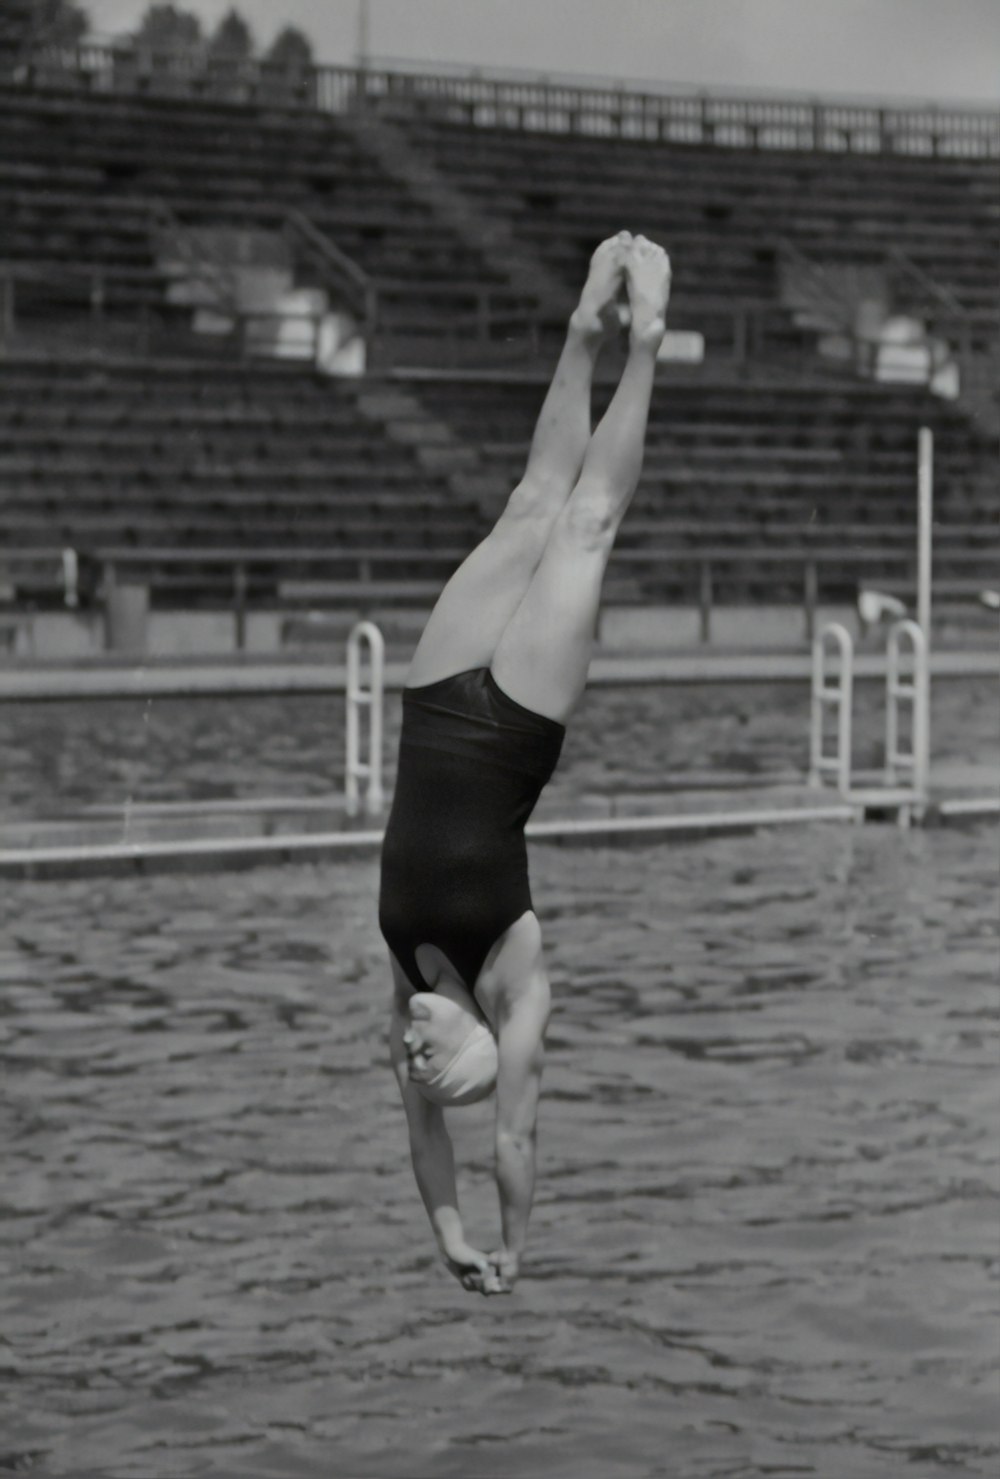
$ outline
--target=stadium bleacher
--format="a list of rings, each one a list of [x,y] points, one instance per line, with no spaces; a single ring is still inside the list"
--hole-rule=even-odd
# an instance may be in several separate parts
[[[474,501],[457,499],[444,474],[428,470],[424,440],[395,441],[389,423],[366,406],[362,383],[353,380],[330,383],[295,366],[267,365],[248,368],[187,362],[11,360],[0,360],[0,540],[9,556],[48,544],[94,554],[106,548],[210,552],[214,547],[264,553],[279,545],[285,552],[380,547],[413,551],[413,566],[421,569],[421,549],[432,543],[468,547],[482,519]],[[154,588],[193,600],[220,595],[218,571],[195,570],[182,582],[173,559],[170,569],[155,569]],[[232,585],[222,578],[223,596]]]
[[[476,299],[485,289],[506,294],[509,307],[528,306],[490,266],[407,190],[406,182],[385,176],[334,121],[319,113],[274,110],[262,116],[257,108],[216,102],[27,90],[0,93],[0,209],[7,224],[0,240],[0,259],[37,275],[42,265],[71,279],[81,268],[100,269],[128,306],[162,307],[166,283],[155,262],[155,212],[165,206],[184,224],[237,228],[280,228],[287,208],[305,208],[312,224],[380,286],[382,330],[397,335],[469,332],[476,327]]]
[[[429,165],[419,182],[364,142],[364,120],[317,107],[110,86],[95,90],[83,65],[25,72],[0,98],[0,268],[5,300],[0,374],[0,531],[8,557],[71,546],[85,558],[113,550],[141,559],[157,600],[189,605],[226,599],[234,565],[252,561],[251,599],[306,598],[334,604],[365,586],[382,598],[429,599],[445,568],[481,535],[521,470],[555,348],[538,328],[580,280],[595,242],[623,223],[669,244],[676,270],[672,326],[704,332],[705,363],[665,366],[652,417],[643,482],[620,542],[616,599],[685,600],[709,556],[725,571],[726,600],[800,599],[803,562],[818,557],[826,593],[849,593],[858,571],[897,580],[912,547],[916,432],[922,424],[935,430],[939,575],[965,579],[985,562],[982,528],[996,530],[995,437],[989,413],[916,386],[873,384],[853,357],[821,358],[820,338],[839,325],[808,317],[787,293],[787,261],[815,262],[831,283],[883,268],[895,309],[960,323],[980,357],[997,352],[995,254],[999,217],[994,158],[682,142],[662,137],[599,137],[471,119],[392,88],[378,126],[405,132],[407,169],[417,152]],[[164,219],[189,229],[281,231],[290,210],[372,285],[379,307],[369,329],[369,373],[355,380],[319,374],[312,364],[234,357],[232,345],[197,338],[190,309],[177,304],[159,243]],[[330,552],[329,580],[315,582],[315,562],[296,567],[295,550]],[[520,268],[504,275],[502,242],[516,244]],[[524,262],[538,264],[536,287],[525,289]],[[8,579],[11,602],[28,588]],[[151,337],[150,318],[172,331]]]
[[[790,583],[775,591],[770,573],[755,566],[755,552],[805,546],[840,554],[826,561],[827,588],[843,594],[851,589],[856,551],[885,552],[889,564],[913,542],[915,528],[914,483],[917,427],[927,424],[935,433],[938,492],[936,510],[944,565],[964,562],[996,517],[997,503],[991,442],[970,429],[964,417],[925,392],[921,397],[895,386],[843,385],[834,388],[775,382],[716,384],[669,379],[652,407],[642,479],[617,545],[619,553],[657,541],[679,559],[724,544],[745,547],[747,556],[742,577],[728,582],[729,594],[760,598],[768,592],[788,597]],[[466,442],[479,444],[501,487],[511,487],[524,463],[541,393],[539,385],[460,380],[453,375],[421,383],[422,402],[435,414],[448,415]],[[671,589],[667,569],[644,582],[649,595]],[[599,411],[608,389],[597,387],[595,414]]]
[[[995,163],[988,159],[943,159],[698,146],[665,147],[657,142],[565,136],[459,125],[425,117],[407,126],[410,134],[484,210],[504,219],[551,266],[575,283],[581,275],[591,243],[607,221],[628,220],[631,228],[670,242],[676,258],[675,294],[679,303],[720,295],[768,300],[775,295],[776,243],[783,238],[828,264],[878,262],[896,246],[969,310],[996,313],[995,269],[1000,223]]]

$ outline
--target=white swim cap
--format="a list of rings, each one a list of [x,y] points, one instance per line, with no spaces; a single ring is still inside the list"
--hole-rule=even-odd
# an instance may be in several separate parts
[[[488,1027],[480,1022],[474,1025],[458,1050],[447,1065],[432,1077],[416,1085],[425,1098],[443,1107],[458,1107],[475,1103],[487,1097],[494,1090],[498,1068],[498,1057],[496,1041]]]

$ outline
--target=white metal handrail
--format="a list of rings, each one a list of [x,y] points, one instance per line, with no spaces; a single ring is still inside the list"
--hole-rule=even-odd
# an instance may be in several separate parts
[[[898,784],[900,772],[908,776],[916,798],[922,800],[927,796],[929,764],[929,664],[927,644],[923,631],[917,623],[907,619],[896,623],[890,631],[887,646],[885,783],[890,786]],[[911,704],[911,744],[909,749],[900,749],[900,703]],[[905,639],[909,641],[912,654],[912,676],[908,682],[902,674],[902,646]]]
[[[362,783],[364,783],[363,806],[367,816],[379,816],[384,808],[383,765],[384,644],[382,633],[373,622],[363,621],[356,624],[349,635],[347,646],[347,717],[345,799],[347,816],[356,818],[362,807]],[[362,759],[361,718],[363,709],[368,711],[368,759]],[[369,679],[366,687],[362,675],[363,648],[367,648]]]
[[[828,623],[821,630],[813,643],[810,755],[809,785],[821,787],[825,774],[836,774],[839,794],[847,798],[851,784],[852,716],[853,694],[853,640],[845,627],[838,623]],[[824,719],[827,708],[835,709],[838,718],[836,751],[831,755],[824,751]],[[827,683],[825,670],[828,644],[831,638],[839,651],[839,664],[834,683]]]

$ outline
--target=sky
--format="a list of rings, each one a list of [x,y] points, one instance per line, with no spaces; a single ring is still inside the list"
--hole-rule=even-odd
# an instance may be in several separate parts
[[[263,48],[286,22],[295,24],[311,38],[318,61],[350,65],[357,56],[360,5],[368,3],[370,56],[416,63],[491,67],[714,88],[751,88],[811,94],[974,103],[1000,100],[1000,0],[279,0],[235,0]],[[117,35],[135,27],[149,0],[80,0],[100,35]],[[179,0],[210,29],[234,0]]]

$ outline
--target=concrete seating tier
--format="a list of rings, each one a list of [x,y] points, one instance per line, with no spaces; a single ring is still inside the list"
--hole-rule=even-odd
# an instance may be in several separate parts
[[[896,246],[971,310],[996,312],[995,269],[1000,213],[994,161],[731,149],[567,136],[472,127],[415,118],[407,133],[484,211],[504,220],[549,266],[571,282],[578,281],[593,243],[617,223],[670,243],[678,299],[705,294],[774,296],[776,242],[785,237],[822,262],[872,263]]]
[[[384,308],[388,328],[402,313],[395,284],[505,286],[506,280],[398,180],[389,177],[351,142],[335,120],[323,115],[159,98],[68,95],[14,91],[0,96],[0,215],[5,221],[0,257],[18,263],[151,270],[155,259],[151,209],[156,202],[166,202],[180,221],[229,227],[275,226],[289,207],[301,208],[321,231],[375,280],[387,284]],[[152,303],[163,297],[163,284],[153,273],[136,299]],[[417,326],[433,338],[440,312],[433,306],[416,315]],[[400,334],[414,326],[400,322]]]
[[[915,516],[917,428],[928,424],[936,435],[936,510],[942,525],[997,519],[995,447],[950,406],[925,393],[866,384],[834,389],[669,383],[656,393],[651,413],[643,475],[633,509],[619,537],[627,544],[635,522],[645,519],[700,520],[709,541],[716,520],[758,524],[786,521],[805,531],[817,524],[834,530],[895,523],[912,526]],[[463,382],[449,379],[421,381],[419,395],[430,413],[448,422],[462,439],[480,446],[502,482],[513,486],[525,466],[532,430],[545,390],[540,384]],[[595,419],[608,399],[608,387],[600,387],[595,397]]]
[[[357,571],[335,576],[363,593],[366,552],[376,549],[405,562],[392,572],[412,594],[414,581],[441,582],[441,550],[468,551],[489,526],[504,493],[519,480],[545,387],[539,378],[478,380],[453,376],[333,383],[300,368],[262,365],[237,369],[173,361],[83,362],[0,359],[0,540],[9,551],[72,546],[85,556],[114,545],[135,551],[219,549],[221,572],[173,564],[170,580],[155,587],[165,598],[214,597],[231,583],[233,548],[260,559],[273,549],[334,549],[359,559]],[[849,589],[860,576],[904,579],[914,540],[917,427],[930,424],[936,436],[937,577],[956,580],[975,576],[967,561],[985,558],[996,539],[995,450],[952,408],[926,395],[881,387],[802,387],[667,380],[655,396],[643,478],[620,538],[615,571],[637,600],[688,598],[708,558],[725,574],[727,598],[799,600],[808,551],[820,561],[825,589]],[[450,483],[432,467],[441,449],[479,453],[469,470],[490,481],[491,498],[482,500],[460,475]],[[402,390],[410,407],[399,427],[371,411],[373,400],[391,406]],[[666,557],[655,570],[642,559],[652,549]],[[611,390],[602,384],[594,396],[598,414]]]
[[[413,446],[396,443],[385,423],[359,406],[360,387],[350,382],[327,382],[302,369],[264,366],[241,370],[176,362],[76,364],[60,361],[0,360],[0,540],[9,548],[70,545],[85,553],[100,545],[243,544],[250,550],[280,545],[401,545],[418,549],[447,541],[471,548],[482,522],[476,503],[456,497],[443,478],[424,469]]]
[[[114,308],[126,315],[164,302],[165,285],[156,268],[150,222],[156,201],[167,202],[181,221],[236,226],[276,224],[287,207],[296,206],[379,283],[385,347],[397,363],[443,362],[470,326],[482,333],[482,289],[505,289],[504,305],[527,316],[532,304],[478,248],[409,184],[386,173],[335,118],[321,113],[197,99],[16,90],[0,96],[0,217],[6,222],[0,256],[37,271],[102,269],[114,275]],[[620,222],[668,241],[674,258],[676,328],[701,328],[714,355],[739,338],[733,305],[779,305],[778,242],[787,237],[809,256],[828,264],[876,264],[896,245],[980,319],[996,312],[995,260],[1000,212],[993,161],[732,149],[485,129],[421,117],[396,123],[479,215],[514,233],[526,260],[535,259],[569,287],[578,284],[594,243]],[[18,289],[19,312],[85,306],[88,284],[78,279],[74,290]],[[766,329],[770,352],[801,355],[813,333],[772,312]],[[484,356],[531,352],[526,324],[512,332],[498,324],[483,344]]]

